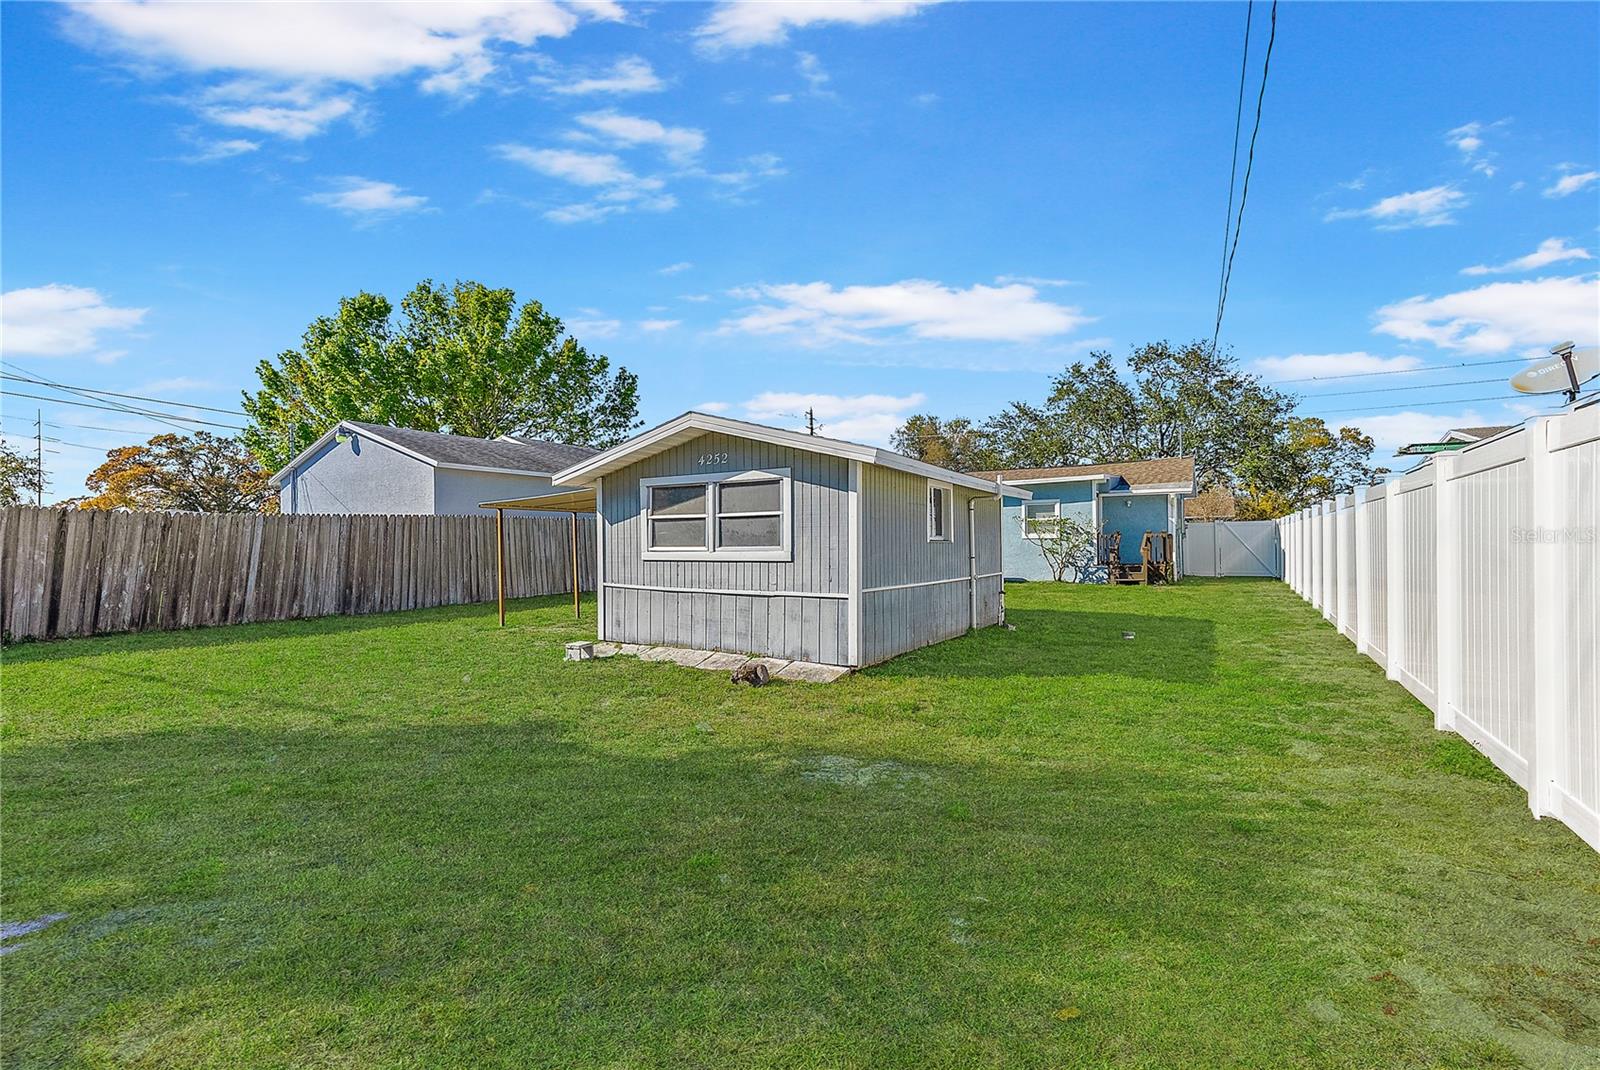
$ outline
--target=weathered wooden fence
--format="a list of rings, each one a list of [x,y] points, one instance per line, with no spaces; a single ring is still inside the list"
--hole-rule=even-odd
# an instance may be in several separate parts
[[[361,614],[494,600],[496,596],[496,537],[494,516],[285,516],[124,512],[16,507],[0,509],[0,631],[11,638],[53,638],[127,631],[171,629],[344,614]],[[511,598],[571,592],[572,549],[569,517],[506,517],[508,592]],[[595,561],[595,520],[579,517],[579,588],[593,590]]]
[[[1559,818],[1600,851],[1600,402],[1564,414],[1532,419],[1522,428],[1433,460],[1384,484],[1313,506],[1280,520],[1287,582],[1434,713],[1436,728],[1458,732],[1528,792],[1533,814]]]

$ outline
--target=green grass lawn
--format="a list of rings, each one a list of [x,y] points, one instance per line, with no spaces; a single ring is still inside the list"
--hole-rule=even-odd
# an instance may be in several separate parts
[[[1520,792],[1278,583],[1192,581],[1171,589],[1014,585],[1007,594],[1013,624],[917,652],[837,684],[733,688],[722,675],[627,659],[565,665],[560,642],[587,634],[559,598],[517,603],[503,632],[484,606],[30,645],[7,649],[3,674],[3,920],[69,915],[0,957],[6,1066],[239,1066],[1378,1067],[1600,1065],[1600,858],[1559,823],[1533,821]]]

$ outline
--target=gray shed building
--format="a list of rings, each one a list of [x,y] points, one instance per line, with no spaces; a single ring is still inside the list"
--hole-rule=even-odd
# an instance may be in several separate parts
[[[620,445],[554,473],[559,484],[594,488],[599,523],[599,639],[720,650],[859,667],[1002,621],[1001,498],[1030,492],[944,469],[879,448],[689,411]]]
[[[290,514],[379,514],[482,515],[479,503],[487,499],[544,494],[552,489],[552,472],[595,455],[592,448],[510,436],[489,440],[346,420],[338,423],[270,479],[278,489],[281,513]]]

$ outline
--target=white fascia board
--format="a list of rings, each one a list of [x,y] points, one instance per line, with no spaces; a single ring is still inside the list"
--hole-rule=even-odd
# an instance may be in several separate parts
[[[1021,479],[1000,480],[1005,487],[1071,482],[1100,481],[1109,479],[1110,475],[1105,473],[1091,473],[1087,474]]]
[[[596,479],[698,433],[720,433],[895,469],[996,495],[1004,492],[998,483],[958,473],[870,446],[691,411],[657,426],[630,440],[551,475],[552,480],[557,484],[589,486]]]
[[[1191,495],[1195,492],[1192,483],[1174,483],[1170,484],[1147,484],[1132,486],[1124,490],[1117,490],[1107,491],[1101,496],[1161,495],[1174,494]]]

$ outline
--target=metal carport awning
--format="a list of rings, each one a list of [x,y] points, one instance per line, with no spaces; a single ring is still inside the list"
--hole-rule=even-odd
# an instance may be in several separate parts
[[[506,618],[506,565],[504,511],[508,509],[570,513],[572,550],[571,575],[575,617],[581,618],[580,601],[578,518],[580,513],[597,512],[597,495],[593,488],[578,488],[529,497],[482,502],[479,507],[496,510],[497,564],[497,594],[499,626],[504,627]]]

